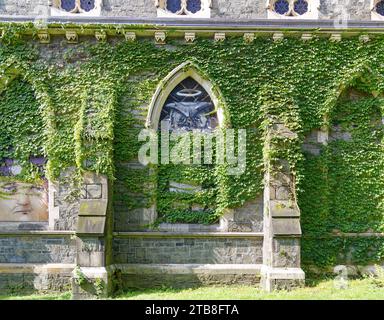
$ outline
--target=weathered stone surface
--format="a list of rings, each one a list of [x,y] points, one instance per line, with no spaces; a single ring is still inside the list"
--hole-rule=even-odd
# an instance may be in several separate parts
[[[300,240],[296,238],[278,238],[273,240],[273,267],[282,268],[300,268]]]
[[[186,288],[205,285],[257,285],[260,280],[260,265],[192,265],[140,265],[128,264],[126,265],[115,265],[111,271],[115,277],[115,281],[121,289],[155,288],[164,286],[178,288]]]
[[[114,239],[113,244],[114,263],[132,263],[155,264],[234,264],[258,264],[262,263],[262,240],[254,239],[236,239],[198,238],[193,239],[187,238],[130,238],[126,239]]]
[[[102,185],[100,184],[89,184],[87,185],[86,186],[86,199],[101,199],[102,197]]]
[[[297,207],[295,203],[291,201],[281,200],[271,200],[270,203],[270,208],[272,216],[273,217],[298,217],[300,216],[300,212]]]
[[[56,237],[20,236],[13,237],[0,237],[0,263],[74,263],[76,254],[75,241],[68,237],[64,238]]]
[[[301,230],[300,219],[285,219],[281,218],[281,219],[277,218],[273,218],[273,234],[278,236],[281,235],[300,235],[302,234]]]
[[[105,264],[105,244],[103,239],[87,238],[77,238],[77,265],[81,267],[103,267]]]
[[[77,233],[82,234],[103,234],[105,230],[105,225],[106,219],[105,217],[83,216],[79,216],[78,221],[77,230],[76,228]]]
[[[107,208],[108,202],[105,200],[99,199],[101,200],[81,200],[80,203],[79,215],[82,216],[105,216],[107,212]]]
[[[263,199],[260,195],[260,197],[253,201],[248,202],[241,207],[236,209],[230,210],[226,213],[222,217],[220,222],[222,231],[231,232],[263,232]]]

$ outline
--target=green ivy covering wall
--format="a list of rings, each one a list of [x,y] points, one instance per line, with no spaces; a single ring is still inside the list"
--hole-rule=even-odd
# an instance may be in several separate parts
[[[303,242],[303,264],[330,265],[353,250],[350,260],[358,262],[376,262],[383,258],[383,240],[370,238],[343,239],[339,237],[319,238],[335,229],[345,232],[383,231],[383,147],[380,130],[374,129],[368,120],[369,116],[383,114],[381,95],[384,89],[384,40],[379,38],[363,44],[355,38],[333,43],[324,38],[305,42],[291,37],[276,43],[266,38],[257,38],[252,44],[245,44],[241,38],[228,39],[223,43],[215,43],[209,40],[199,39],[192,45],[170,39],[166,46],[156,46],[149,39],[131,43],[122,40],[97,43],[85,41],[75,46],[56,43],[51,46],[40,45],[18,35],[32,25],[3,25],[6,29],[0,48],[0,67],[3,75],[0,85],[2,110],[18,109],[15,100],[22,101],[30,123],[45,129],[42,135],[38,137],[37,149],[42,148],[49,161],[47,171],[50,178],[56,179],[65,168],[75,167],[78,178],[84,169],[106,174],[114,180],[115,190],[114,200],[119,206],[131,209],[151,206],[155,202],[166,211],[170,199],[166,197],[159,199],[156,186],[162,184],[169,175],[184,174],[199,182],[215,184],[214,193],[200,200],[204,202],[215,198],[215,218],[226,208],[238,207],[257,196],[263,190],[263,148],[267,114],[286,123],[288,127],[298,133],[298,142],[302,142],[310,131],[339,121],[343,127],[355,123],[351,134],[357,139],[352,142],[338,141],[330,143],[318,157],[304,156],[296,143],[284,151],[296,176],[304,237]],[[129,164],[134,161],[141,145],[137,138],[138,131],[143,128],[148,106],[158,84],[173,68],[188,60],[194,62],[200,70],[221,92],[231,127],[247,129],[247,171],[240,177],[228,176],[224,168],[217,167],[206,182],[199,180],[203,169],[199,167],[187,169],[178,167],[164,171],[157,168],[133,168]],[[350,87],[356,87],[371,97],[355,103],[342,101],[342,94]],[[17,157],[22,159],[34,152],[28,142],[17,147]],[[168,220],[174,222],[187,220],[182,210]],[[211,216],[202,218],[196,214],[196,222],[210,223],[214,220]],[[25,125],[14,125],[18,136],[25,134]],[[23,99],[8,99],[16,94]],[[196,200],[189,197],[186,202],[191,203]],[[2,144],[0,154],[4,155],[5,150]],[[19,79],[11,85],[13,78]]]

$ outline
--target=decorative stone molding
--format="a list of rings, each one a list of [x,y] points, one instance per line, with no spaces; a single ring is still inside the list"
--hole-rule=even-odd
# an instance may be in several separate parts
[[[318,0],[266,0],[267,18],[270,19],[318,19],[319,15],[320,1]]]
[[[70,44],[74,44],[78,43],[78,35],[76,31],[66,31],[66,34],[65,35],[68,43]]]
[[[226,34],[224,33],[215,33],[214,36],[214,41],[217,42],[224,42],[226,39]]]
[[[80,0],[72,0],[69,4],[73,2],[73,6],[68,5],[68,2],[65,5],[62,0],[50,0],[51,12],[50,10],[51,16],[85,16],[96,17],[101,16],[101,12],[103,0],[98,0],[90,1],[93,2],[93,8],[90,6],[84,6]]]
[[[136,33],[134,32],[125,32],[124,35],[126,40],[132,42],[136,41]]]
[[[243,37],[245,42],[248,43],[252,43],[255,39],[255,34],[253,33],[244,33],[244,36]]]
[[[179,18],[183,19],[188,18],[210,18],[211,16],[212,0],[179,0],[178,4],[176,1],[176,6],[168,7],[168,0],[155,0],[155,5],[157,9],[157,16],[160,18]],[[200,1],[200,8],[197,7]]]
[[[96,36],[97,41],[106,41],[107,37],[107,35],[105,31],[96,31],[95,34],[95,38]]]
[[[342,35],[339,33],[333,33],[335,34],[331,34],[330,39],[331,42],[340,42],[342,39]]]
[[[195,41],[196,37],[196,33],[192,32],[186,32],[185,35],[185,41],[188,43],[193,43]]]
[[[154,36],[156,44],[165,44],[166,37],[166,33],[163,31],[159,31],[155,32]]]
[[[273,39],[275,42],[280,41],[282,41],[284,38],[284,34],[280,32],[275,33],[273,35]]]
[[[40,43],[45,44],[51,43],[50,42],[50,33],[49,35],[48,31],[44,30],[45,31],[39,31],[37,35]]]

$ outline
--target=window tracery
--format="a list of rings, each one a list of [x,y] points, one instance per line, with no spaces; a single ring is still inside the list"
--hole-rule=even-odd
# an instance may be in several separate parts
[[[51,4],[52,8],[51,9],[51,15],[55,16],[70,15],[75,14],[97,16],[101,14],[102,0],[53,0]]]
[[[155,4],[157,8],[158,17],[187,17],[210,18],[210,10],[212,6],[212,0],[156,0]]]
[[[318,19],[319,0],[268,0],[267,2],[268,18],[273,19],[295,18],[300,19]]]

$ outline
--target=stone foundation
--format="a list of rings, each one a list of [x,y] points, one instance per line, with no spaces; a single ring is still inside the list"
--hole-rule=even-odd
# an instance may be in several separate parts
[[[114,277],[115,290],[123,290],[149,288],[161,288],[165,287],[176,288],[190,288],[194,287],[215,285],[219,286],[226,285],[251,285],[258,286],[260,282],[260,273],[261,265],[225,265],[221,264],[217,265],[186,264],[178,265],[173,264],[161,265],[125,264],[118,264],[113,266],[110,270]]]

